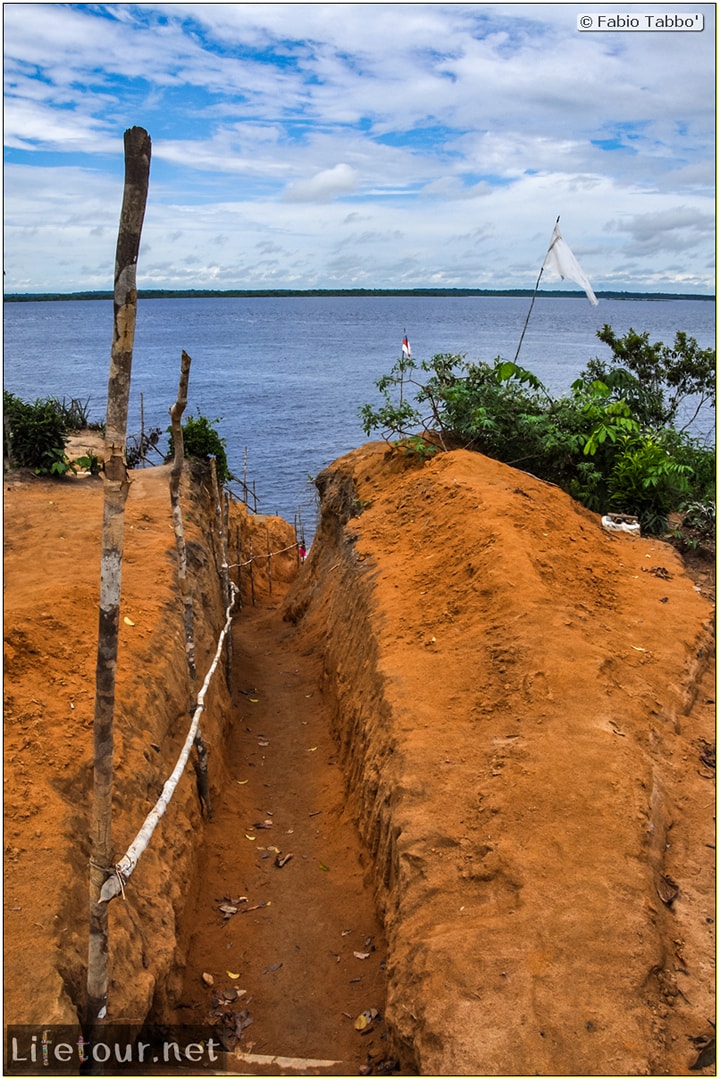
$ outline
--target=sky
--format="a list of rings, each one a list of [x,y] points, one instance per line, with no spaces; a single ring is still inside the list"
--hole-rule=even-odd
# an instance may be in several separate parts
[[[137,273],[140,289],[533,288],[556,222],[595,289],[715,293],[715,5],[701,4],[194,4],[4,4],[5,291],[22,293],[111,290],[123,180],[123,132],[134,125],[146,128],[152,139],[150,188]],[[577,17],[583,13],[701,13],[704,31],[579,31]],[[562,284],[547,274],[544,288]]]

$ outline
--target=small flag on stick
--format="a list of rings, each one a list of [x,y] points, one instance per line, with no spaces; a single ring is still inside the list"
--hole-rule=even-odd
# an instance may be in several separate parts
[[[403,358],[412,358],[412,354],[408,340],[407,335],[404,335],[402,342],[402,354]]]
[[[561,235],[557,222],[553,231],[550,245],[544,261],[542,269],[555,272],[563,279],[569,279],[582,287],[592,305],[597,305],[598,301],[586,276],[569,247]]]

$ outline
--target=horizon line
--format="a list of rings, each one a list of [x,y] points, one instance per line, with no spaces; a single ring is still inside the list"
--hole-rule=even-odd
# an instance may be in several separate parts
[[[471,287],[431,287],[397,288],[352,287],[295,289],[287,288],[250,289],[242,288],[216,289],[159,287],[138,289],[138,298],[247,297],[334,296],[352,295],[366,296],[444,296],[461,295],[468,296],[529,297],[534,295],[558,298],[586,298],[586,293],[581,290],[514,288],[491,289]],[[9,302],[93,299],[114,299],[113,290],[79,289],[67,292],[48,290],[33,292],[11,292],[4,294],[4,301]],[[715,300],[716,293],[681,293],[669,291],[648,292],[630,289],[606,289],[595,292],[599,298],[614,299],[626,298]]]

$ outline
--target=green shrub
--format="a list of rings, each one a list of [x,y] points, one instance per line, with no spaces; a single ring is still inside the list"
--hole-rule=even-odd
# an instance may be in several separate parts
[[[626,400],[640,424],[656,429],[675,426],[684,405],[690,404],[694,411],[679,430],[685,431],[697,416],[701,408],[715,404],[716,390],[715,349],[700,349],[696,340],[681,331],[677,331],[673,347],[659,342],[650,344],[648,332],[639,334],[631,328],[625,336],[618,337],[606,323],[597,333],[598,338],[610,347],[613,355],[611,361],[591,360],[583,373],[585,380],[600,379],[610,387],[615,395]]]
[[[715,401],[714,350],[700,350],[693,339],[678,331],[672,350],[632,331],[619,339],[607,325],[597,335],[613,349],[613,361],[590,361],[568,393],[554,398],[533,373],[508,360],[468,364],[462,355],[440,354],[420,364],[405,357],[375,383],[382,395],[381,406],[364,405],[359,412],[365,433],[379,429],[385,439],[400,438],[405,448],[419,431],[435,430],[443,447],[462,445],[557,484],[595,512],[615,511],[638,515],[646,532],[662,532],[667,526],[668,513],[682,508],[690,498],[715,505],[715,454],[672,425],[682,406],[691,399],[696,410]]]
[[[66,435],[69,430],[67,413],[55,399],[38,400],[29,404],[6,390],[3,397],[4,407],[4,455],[14,466],[31,468],[39,475],[60,475],[64,474]]]
[[[213,425],[219,423],[219,418],[212,421],[198,413],[197,417],[189,418],[182,426],[185,456],[208,462],[211,457],[215,457],[218,483],[222,486],[234,478],[228,467],[225,443]],[[174,456],[174,442],[171,429],[168,429],[170,434],[169,447],[165,460],[172,461]]]
[[[624,435],[619,443],[611,469],[608,483],[611,508],[616,512],[637,515],[643,531],[656,534],[666,531],[669,513],[680,506],[683,498],[690,490],[690,466],[676,461],[655,434]]]

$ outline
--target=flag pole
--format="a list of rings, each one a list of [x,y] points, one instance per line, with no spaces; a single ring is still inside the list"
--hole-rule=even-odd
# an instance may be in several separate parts
[[[401,350],[401,372],[400,384],[399,403],[403,404],[404,366],[402,363],[407,357],[408,360],[412,359],[410,346],[407,337],[407,332],[405,328],[403,334],[403,338]]]
[[[514,363],[517,363],[521,348],[538,291],[540,281],[545,267],[544,268],[544,260],[537,278],[529,309],[526,318],[514,359]],[[558,214],[555,225],[559,223],[560,217]]]

